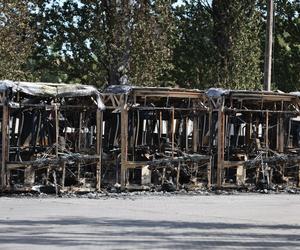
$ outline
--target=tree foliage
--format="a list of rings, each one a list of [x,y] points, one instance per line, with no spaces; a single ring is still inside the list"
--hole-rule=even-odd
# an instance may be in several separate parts
[[[237,0],[213,0],[211,5],[203,0],[194,0],[192,1],[185,1],[184,5],[177,8],[176,12],[178,36],[174,52],[174,59],[175,69],[174,74],[178,83],[187,86],[193,86],[203,88],[210,86],[216,86],[235,89],[247,88],[251,89],[260,88],[262,72],[260,68],[261,60],[260,33],[260,17],[256,7],[256,0],[241,1]]]
[[[19,80],[34,80],[91,84],[101,86],[105,84],[121,84],[128,83],[138,85],[169,86],[175,83],[182,87],[207,88],[213,86],[236,89],[258,89],[262,87],[266,13],[266,0],[184,0],[174,6],[175,0],[20,0],[2,0],[0,4],[0,78]],[[299,0],[276,0],[274,39],[273,86],[285,91],[294,91],[300,87],[300,37]]]
[[[213,21],[211,7],[200,0],[195,0],[191,1],[185,1],[184,5],[178,6],[175,10],[177,32],[174,40],[175,43],[173,56],[174,66],[173,74],[177,84],[183,87],[188,87],[205,88],[211,86],[215,83],[215,74],[216,69],[215,64],[215,57],[216,51],[213,42]]]
[[[300,15],[300,4],[299,0],[294,0],[290,1],[286,0],[278,0],[276,3],[275,22],[274,51],[273,76],[273,82],[276,87],[283,91],[294,91],[299,90],[300,86]]]
[[[67,0],[63,2],[56,0],[52,1],[48,0],[40,3],[36,18],[39,22],[40,31],[38,40],[39,44],[35,53],[35,68],[42,73],[42,77],[51,78],[68,82],[79,82],[100,85],[104,83],[117,84],[128,81],[134,84],[162,84],[167,72],[172,66],[170,61],[171,51],[168,43],[172,25],[171,0],[146,1],[92,0]]]
[[[261,77],[260,62],[261,58],[260,35],[259,27],[260,21],[259,14],[256,7],[256,0],[250,0],[241,1],[237,0],[230,0],[226,1],[220,0],[213,0],[212,5],[214,24],[214,42],[217,48],[217,66],[218,66],[216,83],[220,86],[235,89],[256,89],[260,88],[261,82]]]
[[[11,79],[13,80],[26,79],[30,78],[30,72],[26,70],[26,66],[28,58],[31,54],[32,45],[34,41],[33,36],[33,28],[31,22],[31,18],[29,10],[30,6],[30,1],[1,0],[0,5],[0,79]]]

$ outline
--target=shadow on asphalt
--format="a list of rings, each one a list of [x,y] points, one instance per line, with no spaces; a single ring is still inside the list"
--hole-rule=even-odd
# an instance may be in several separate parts
[[[131,220],[121,220],[105,218],[103,219],[80,217],[68,217],[59,219],[51,218],[48,220],[0,220],[0,244],[32,245],[41,247],[46,246],[66,247],[67,246],[80,248],[85,246],[90,247],[104,247],[118,249],[118,248],[153,249],[163,248],[167,249],[184,248],[216,248],[214,247],[254,248],[258,247],[266,249],[282,247],[291,249],[300,247],[300,234],[295,234],[295,230],[300,230],[300,225],[286,225],[284,224],[278,225],[244,224],[224,223],[207,223],[176,221]]]

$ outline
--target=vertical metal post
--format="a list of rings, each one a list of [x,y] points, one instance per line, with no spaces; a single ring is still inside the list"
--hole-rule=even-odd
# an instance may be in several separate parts
[[[283,116],[282,118],[280,114],[279,114],[278,118],[277,131],[277,149],[279,153],[283,153],[284,149],[284,125]]]
[[[65,182],[66,170],[66,162],[65,161],[61,163],[62,171],[61,186],[61,187],[63,190],[65,186]]]
[[[300,165],[298,165],[298,185],[296,186],[300,187]]]
[[[199,120],[197,116],[195,115],[194,114],[193,123],[193,151],[195,154],[198,150],[199,134]]]
[[[84,113],[80,112],[79,121],[78,136],[78,151],[82,150],[81,149],[82,137],[81,131],[82,133],[82,126],[83,114]]]
[[[265,116],[265,147],[268,148],[269,148],[269,114],[268,110],[265,114],[266,118]]]
[[[128,144],[128,113],[127,106],[125,98],[125,96],[122,97],[121,106],[121,189],[125,189],[126,185],[126,166],[127,162]]]
[[[188,133],[189,127],[189,117],[186,117],[185,120],[185,133],[186,131],[185,136],[185,152],[188,152],[189,150],[188,151],[189,147],[188,139],[189,135]]]
[[[207,187],[210,188],[212,183],[211,176],[211,168],[212,164],[211,163],[212,160],[211,155],[207,166]]]
[[[100,191],[101,189],[101,175],[102,157],[102,138],[103,120],[103,113],[100,111],[102,110],[97,109],[96,114],[96,153],[99,158],[97,162],[96,171],[96,187],[97,191]]]
[[[80,176],[81,169],[81,165],[79,160],[77,163],[77,180],[79,185],[80,181],[80,178],[81,174]]]
[[[264,75],[264,90],[269,91],[271,90],[271,82],[272,62],[272,53],[273,33],[273,29],[274,9],[274,1],[272,0],[268,0],[267,3],[267,29],[266,36],[265,55]]]
[[[199,139],[199,117],[194,114],[193,121],[193,126],[192,143],[192,147],[193,153],[197,153],[198,149]],[[193,163],[193,166],[196,171],[195,172],[195,176],[197,179],[198,175],[198,171],[199,167],[198,163]],[[188,130],[188,124],[187,122],[186,130]]]
[[[9,124],[9,112],[7,104],[7,100],[6,96],[4,96],[3,101],[3,105],[2,124],[2,157],[1,176],[1,181],[2,189],[5,189],[7,185],[7,171],[6,166],[8,158],[9,152],[9,144],[8,140],[9,140],[8,134]],[[6,94],[7,93],[3,94],[6,95]]]
[[[172,111],[171,126],[171,132],[172,148],[172,157],[174,157],[174,153],[175,147],[174,142],[175,144],[175,133],[174,129],[175,119],[175,111],[173,106]]]
[[[159,114],[159,151],[161,154],[162,146],[162,142],[163,126],[162,111],[160,111]]]
[[[55,148],[56,156],[58,159],[59,145],[59,119],[58,104],[55,103],[54,105],[55,117],[55,140],[56,146]]]
[[[224,112],[223,101],[222,102],[220,105],[218,113],[218,134],[217,138],[218,138],[217,144],[218,148],[217,169],[217,187],[220,188],[222,187],[223,181],[223,170],[224,160],[225,140],[224,136],[225,130],[225,116]]]

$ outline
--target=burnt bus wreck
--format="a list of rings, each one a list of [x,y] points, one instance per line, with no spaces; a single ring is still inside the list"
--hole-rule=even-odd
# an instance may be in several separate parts
[[[244,186],[253,184],[259,187],[269,187],[274,184],[282,184],[295,186],[299,186],[300,176],[299,159],[299,125],[294,122],[299,120],[299,98],[295,95],[282,93],[258,91],[236,91],[217,89],[211,89],[207,91],[207,95],[210,100],[212,113],[212,124],[216,124],[212,130],[211,137],[214,142],[212,148],[212,156],[217,175],[217,179],[216,183],[218,187],[222,187],[235,185],[240,186]]]
[[[103,171],[108,175],[114,177],[102,181],[114,181],[110,183],[120,183],[122,187],[135,188],[140,186],[163,185],[173,182],[178,190],[180,184],[202,183],[211,186],[210,167],[210,157],[207,143],[203,139],[208,133],[208,101],[204,93],[196,90],[157,88],[144,88],[124,86],[111,86],[101,94],[106,108],[104,112],[103,167]]]
[[[104,106],[100,98],[100,94],[96,88],[89,86],[77,85],[30,83],[5,81],[0,83],[1,109],[1,184],[3,190],[22,191],[31,190],[33,186],[51,186],[56,188],[56,192],[70,189],[100,189],[101,176],[101,125],[99,121]]]
[[[245,91],[236,91],[217,89],[210,89],[206,91],[168,88],[136,87],[123,85],[111,86],[101,92],[92,86],[82,85],[0,81],[1,163],[0,180],[1,190],[13,192],[50,189],[54,192],[86,192],[115,189],[126,190],[177,190],[183,188],[188,190],[200,188],[251,187],[265,188],[275,186],[300,186],[300,105],[298,93],[289,94],[273,92]]]

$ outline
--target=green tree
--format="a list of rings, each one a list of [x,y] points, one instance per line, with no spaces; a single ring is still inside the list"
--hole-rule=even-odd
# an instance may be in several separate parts
[[[261,80],[262,76],[261,67],[262,52],[261,47],[261,36],[260,32],[261,24],[261,19],[256,4],[256,0],[248,0],[244,1],[234,0],[213,0],[211,4],[207,1],[201,0],[193,0],[189,1],[184,1],[184,5],[176,7],[177,33],[173,58],[175,67],[174,74],[177,83],[182,86],[205,88],[213,86],[236,89],[256,89],[261,87]]]
[[[216,81],[217,85],[228,88],[237,89],[261,89],[261,79],[262,75],[260,67],[261,59],[260,32],[260,19],[255,0],[247,0],[243,1],[235,0],[212,0],[212,7],[214,23],[214,42],[217,49],[217,55],[216,59],[218,68],[216,76],[217,77]]]
[[[30,79],[31,76],[26,68],[28,58],[31,54],[32,45],[34,41],[33,30],[29,9],[31,5],[29,1],[2,0],[0,3],[0,79],[23,80]]]
[[[113,0],[67,0],[63,1],[55,0],[38,2],[38,12],[34,14],[39,26],[38,43],[32,62],[33,70],[39,73],[42,80],[53,79],[57,81],[76,82],[101,85],[105,83],[110,84],[117,84],[128,82],[135,84],[163,84],[167,76],[166,74],[172,66],[170,61],[171,53],[169,46],[169,38],[172,26],[171,4],[170,0],[147,1]]]
[[[130,63],[130,77],[135,84],[144,85],[158,85],[162,86],[173,85],[173,82],[170,73],[173,69],[172,57],[173,49],[171,41],[174,33],[175,28],[174,21],[175,21],[172,10],[172,1],[168,0],[155,0],[153,1],[142,1],[134,7],[134,21],[132,32],[131,56],[129,61]]]
[[[274,37],[274,42],[273,77],[272,81],[278,89],[288,92],[291,91],[299,91],[300,85],[300,14],[300,4],[299,0],[276,0],[275,22]]]
[[[215,64],[215,59],[216,51],[213,42],[213,20],[211,6],[200,0],[193,0],[191,1],[185,1],[183,5],[177,6],[175,10],[177,32],[174,40],[175,42],[173,57],[173,62],[175,66],[173,73],[174,76],[178,85],[184,87],[206,88],[214,85],[215,81],[215,73],[216,69]]]

